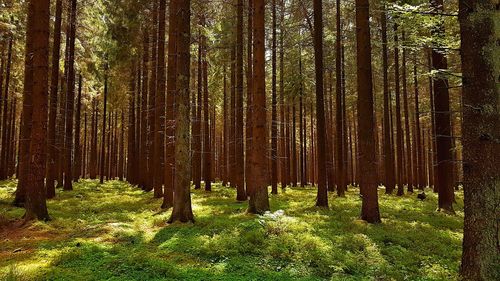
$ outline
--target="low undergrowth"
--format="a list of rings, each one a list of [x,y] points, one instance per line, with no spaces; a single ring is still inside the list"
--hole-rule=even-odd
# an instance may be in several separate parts
[[[261,216],[245,214],[247,203],[236,203],[234,190],[216,184],[212,193],[193,191],[193,206],[196,224],[165,224],[170,212],[160,210],[161,199],[153,199],[151,193],[146,193],[123,182],[111,181],[101,185],[97,182],[84,180],[76,184],[73,192],[58,191],[56,199],[49,201],[48,206],[53,220],[47,223],[36,222],[27,226],[13,220],[21,217],[24,210],[10,206],[16,183],[11,181],[0,183],[0,252],[0,280],[7,280],[452,280],[456,279],[461,251],[463,208],[461,194],[457,194],[456,216],[435,212],[437,196],[429,191],[426,201],[419,201],[414,193],[399,197],[380,194],[380,205],[383,223],[378,225],[370,225],[359,220],[360,200],[357,189],[351,188],[344,199],[330,195],[330,210],[314,208],[315,188],[293,188],[271,197],[272,213]]]

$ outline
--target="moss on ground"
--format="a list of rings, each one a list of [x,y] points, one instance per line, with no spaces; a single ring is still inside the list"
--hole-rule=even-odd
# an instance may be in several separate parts
[[[235,191],[215,184],[213,192],[193,191],[193,207],[196,219],[196,224],[165,224],[171,211],[164,212],[160,209],[161,199],[153,199],[151,193],[146,193],[123,182],[111,181],[101,185],[95,181],[84,180],[76,184],[71,192],[58,191],[56,199],[49,201],[48,206],[53,220],[47,223],[39,222],[23,226],[11,220],[22,217],[23,209],[11,207],[15,185],[12,181],[0,183],[0,239],[0,280],[7,280],[455,280],[460,260],[463,220],[462,194],[457,194],[456,217],[436,212],[437,198],[430,190],[425,201],[419,201],[414,193],[400,197],[380,194],[380,204],[383,224],[369,225],[359,220],[360,200],[357,189],[351,188],[344,199],[330,195],[330,210],[314,208],[315,190],[311,188],[287,189],[285,193],[270,197],[274,214],[262,216],[245,214],[247,204],[235,202]]]

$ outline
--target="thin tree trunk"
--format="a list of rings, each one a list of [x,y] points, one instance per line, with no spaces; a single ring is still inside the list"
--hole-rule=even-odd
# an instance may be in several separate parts
[[[136,64],[134,61],[134,67],[132,68],[129,98],[128,119],[128,123],[127,134],[128,132],[127,141],[127,181],[133,184],[137,183],[136,172],[136,138],[136,118],[135,111],[136,103],[135,105],[136,83]]]
[[[73,180],[78,181],[81,175],[82,158],[81,157],[82,151],[80,137],[81,139],[81,110],[82,88],[82,76],[80,73],[79,78],[79,83],[77,101],[76,105],[75,126],[75,136],[74,140],[75,152],[74,157]]]
[[[341,11],[340,0],[336,0],[336,7],[337,11],[336,16],[336,26],[337,30],[336,37],[336,109],[336,157],[337,186],[337,194],[340,198],[345,196],[346,185],[344,159],[344,139],[346,136],[344,129],[344,121],[343,109],[346,105],[343,103],[342,78],[342,57],[341,59],[342,52],[341,47],[342,43],[341,16]]]
[[[211,137],[210,132],[209,115],[210,111],[209,107],[208,76],[207,49],[206,37],[202,35],[202,39],[203,45],[202,52],[203,68],[202,66],[203,74],[203,93],[204,91],[203,100],[203,123],[204,127],[203,152],[203,169],[204,175],[205,191],[211,191],[211,167],[212,163],[211,158],[212,154],[211,145]],[[244,163],[243,158],[241,158],[241,171],[243,174],[243,167]],[[243,133],[243,120],[241,120],[241,133]],[[243,144],[243,136],[241,136],[241,144]],[[241,147],[241,153],[243,153],[243,147]],[[205,25],[205,21],[203,18],[203,25]],[[241,182],[242,186],[245,184]],[[242,174],[242,180],[244,179]],[[243,110],[241,107],[241,111]]]
[[[74,65],[75,61],[75,49],[76,21],[77,5],[76,0],[71,0],[70,32],[69,36],[68,63],[67,91],[66,104],[66,109],[65,113],[66,117],[65,134],[64,166],[64,190],[68,191],[73,189],[72,183],[73,177],[73,161],[72,157],[73,151],[73,133],[75,97],[75,69]]]
[[[100,184],[104,183],[105,172],[105,168],[106,146],[106,126],[107,112],[106,114],[107,109],[107,105],[108,83],[108,74],[107,72],[108,70],[106,65],[104,72],[105,71],[104,91],[103,106],[102,130],[101,147],[101,157],[100,178]]]
[[[403,102],[404,118],[405,122],[404,126],[405,126],[405,150],[405,169],[407,189],[408,192],[413,192],[413,185],[414,185],[412,172],[413,162],[412,155],[411,151],[412,151],[410,135],[410,129],[408,100],[407,81],[407,68],[406,66],[407,52],[405,47],[403,47],[402,58],[402,80]],[[402,39],[404,45],[405,42],[405,33],[403,30],[402,35]]]
[[[144,30],[143,31],[143,39],[142,68],[141,87],[142,85],[141,94],[141,116],[140,139],[140,152],[139,150],[140,164],[139,170],[140,184],[141,188],[146,191],[151,191],[151,188],[149,178],[149,168],[150,168],[148,160],[149,156],[148,143],[149,139],[148,138],[148,110],[148,95],[149,75],[148,71],[149,49],[149,35],[147,30]],[[145,29],[148,27],[143,27]]]
[[[384,182],[386,194],[391,194],[395,188],[396,168],[394,164],[394,148],[392,145],[392,137],[391,114],[390,109],[392,102],[391,94],[389,91],[389,77],[387,71],[389,67],[387,45],[387,17],[385,3],[381,17],[382,33],[382,68],[384,79],[384,134],[383,142],[384,148],[384,172],[385,178]]]
[[[157,159],[160,155],[156,155],[154,150],[156,138],[156,132],[159,128],[156,128],[157,86],[157,62],[158,58],[157,53],[158,49],[158,0],[149,1],[152,4],[151,9],[151,21],[146,24],[151,30],[148,36],[148,48],[151,47],[149,61],[150,74],[148,82],[147,129],[147,153],[148,151],[147,164],[148,168],[146,178],[146,182],[148,189],[152,189],[154,198],[160,198],[162,195],[162,187],[160,183],[156,184],[158,180],[156,176],[160,168],[156,166]]]
[[[317,146],[318,183],[318,191],[316,200],[316,206],[321,207],[328,207],[328,201],[326,181],[326,161],[325,116],[324,109],[323,86],[323,23],[322,0],[313,0],[314,12],[314,39],[315,61],[316,85],[316,98]]]
[[[7,167],[8,165],[7,159],[9,154],[7,150],[6,150],[8,138],[7,137],[7,130],[8,126],[7,122],[8,116],[7,112],[9,99],[9,91],[11,71],[12,57],[12,50],[13,40],[12,35],[9,40],[7,56],[7,62],[5,80],[5,91],[3,97],[3,109],[2,122],[1,126],[2,128],[1,132],[2,146],[0,157],[0,179],[7,179],[8,169]],[[2,89],[0,86],[0,97],[2,94]]]
[[[163,188],[165,176],[165,169],[164,165],[165,151],[165,101],[166,76],[165,69],[165,50],[166,0],[160,0],[159,4],[158,27],[158,39],[157,44],[158,50],[157,55],[156,86],[155,122],[153,155],[154,159],[154,167],[153,184],[155,192],[155,197],[159,198],[163,196]]]
[[[175,132],[176,128],[175,117],[176,112],[175,103],[177,84],[177,46],[179,38],[178,31],[178,23],[180,19],[178,14],[180,2],[179,0],[170,0],[169,11],[169,25],[168,54],[167,77],[167,90],[165,128],[166,126],[166,141],[165,164],[165,176],[164,199],[162,204],[162,208],[169,208],[173,206],[174,202],[174,191],[176,179],[174,174],[175,170],[175,155],[176,151],[175,146]]]
[[[235,65],[236,63],[235,76],[236,83],[235,109],[235,161],[234,170],[233,170],[236,187],[241,190],[237,195],[244,194],[246,199],[244,180],[244,167],[245,163],[244,158],[244,146],[243,123],[243,58],[244,54],[243,49],[243,0],[237,0],[237,7],[236,5],[237,12],[236,35],[236,58]],[[236,199],[242,201],[243,197]]]
[[[396,23],[394,26],[394,41],[395,47],[394,51],[395,75],[395,85],[396,107],[396,135],[397,157],[397,195],[400,196],[404,194],[404,155],[403,157],[404,149],[403,135],[402,120],[401,112],[400,89],[400,84],[399,61],[399,52],[398,31]]]
[[[88,149],[87,142],[88,126],[87,128],[88,123],[87,112],[87,107],[84,112],[84,131],[83,150],[82,158],[81,162],[82,164],[81,175],[83,179],[87,178],[87,161]]]
[[[415,145],[417,158],[418,158],[416,166],[417,167],[416,171],[418,178],[418,188],[422,190],[425,188],[424,182],[424,175],[423,170],[424,172],[423,165],[423,154],[421,134],[420,116],[419,93],[418,75],[417,68],[417,58],[415,52],[414,59],[414,87],[415,109]]]
[[[277,35],[276,34],[276,0],[272,0],[272,50],[271,48],[272,55],[272,81],[271,85],[272,89],[272,103],[271,138],[271,185],[272,189],[271,194],[278,194],[277,184],[278,180],[278,154],[277,156],[278,148],[278,135],[277,137],[278,127],[277,112],[276,108],[277,104],[276,85],[277,81],[276,72],[277,63],[276,42]]]

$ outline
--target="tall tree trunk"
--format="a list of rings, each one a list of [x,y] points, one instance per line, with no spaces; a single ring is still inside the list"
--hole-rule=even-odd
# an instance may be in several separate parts
[[[223,77],[224,75],[223,82],[223,130],[222,159],[221,170],[222,170],[221,174],[222,178],[222,185],[225,186],[227,185],[228,165],[228,130],[227,118],[228,120],[227,105],[227,83],[226,64],[224,64],[223,69]]]
[[[25,67],[30,74],[26,73],[28,77],[34,79],[25,84],[25,90],[32,93],[32,128],[30,137],[29,158],[30,159],[28,177],[26,183],[26,212],[24,216],[26,220],[36,219],[41,220],[48,220],[49,218],[46,203],[45,178],[46,156],[47,120],[48,106],[49,34],[50,0],[30,0],[28,8],[28,14],[27,33],[26,38],[27,42]]]
[[[277,35],[276,34],[276,0],[272,0],[272,50],[271,48],[272,55],[272,81],[271,85],[272,89],[272,106],[271,141],[271,185],[272,189],[271,194],[278,194],[277,184],[278,178],[278,154],[277,156],[278,148],[278,138],[277,134],[278,128],[277,112],[276,108],[277,104],[276,85],[277,81],[276,72],[277,63],[276,42]]]
[[[253,106],[252,104],[253,82],[253,64],[252,66],[253,58],[252,46],[253,42],[253,0],[248,0],[248,10],[247,16],[248,20],[247,27],[247,71],[246,75],[247,83],[247,87],[246,91],[247,95],[246,123],[246,133],[245,156],[245,171],[246,193],[248,194],[252,188],[251,183],[252,185],[251,165],[250,160],[252,152],[252,140],[253,142],[252,131]]]
[[[237,5],[236,42],[236,86],[235,109],[235,163],[234,170],[235,184],[237,188],[244,190],[244,167],[245,163],[244,158],[244,146],[243,123],[243,54],[244,56],[243,47],[243,0],[237,0]],[[243,192],[238,193],[243,195]],[[241,198],[237,200],[243,199]]]
[[[337,162],[336,164],[337,180],[338,184],[337,187],[337,195],[340,197],[344,197],[346,188],[345,170],[344,157],[344,139],[346,136],[344,130],[344,120],[343,109],[346,105],[343,103],[342,78],[342,67],[341,48],[342,40],[340,0],[336,0],[336,7],[337,11],[336,16],[336,26],[337,30],[336,37],[336,61],[335,59],[336,67],[336,153],[335,157]]]
[[[265,79],[265,0],[254,0],[254,21],[253,30],[254,36],[253,49],[254,59],[253,57],[254,82],[253,95],[252,99],[254,108],[253,121],[253,142],[251,160],[251,172],[254,179],[254,185],[249,196],[250,196],[248,213],[261,214],[269,210],[268,188],[267,157],[266,158],[268,145],[267,138],[267,131],[266,127],[267,123]]]
[[[314,39],[315,61],[316,85],[316,98],[317,146],[318,183],[318,189],[316,206],[321,207],[328,207],[328,201],[326,181],[326,157],[325,120],[323,90],[323,73],[324,69],[323,64],[323,25],[322,0],[313,0],[314,12]]]
[[[87,162],[88,156],[87,158],[88,153],[87,136],[88,132],[88,128],[87,126],[88,124],[87,107],[84,112],[84,128],[83,147],[82,159],[81,161],[82,165],[81,174],[82,178],[87,178]]]
[[[202,38],[203,46],[202,50],[203,66],[202,68],[203,72],[203,93],[204,91],[203,100],[203,123],[204,127],[203,154],[203,167],[205,187],[205,191],[211,191],[211,167],[212,163],[211,159],[212,155],[211,144],[211,139],[214,139],[211,137],[210,130],[209,116],[210,111],[209,107],[208,76],[207,47],[206,37],[203,34]],[[243,158],[242,154],[241,164],[241,171],[243,174],[243,167],[244,163]],[[241,120],[241,134],[243,131],[243,120]],[[243,135],[241,135],[241,144],[243,144]],[[205,25],[205,20],[203,17],[203,25]],[[241,147],[241,153],[243,153],[243,147]],[[241,175],[243,182],[243,175]],[[241,182],[242,186],[245,184]],[[243,110],[241,107],[241,111]]]
[[[151,188],[149,178],[149,164],[148,160],[149,156],[148,143],[148,110],[148,88],[149,74],[148,70],[149,50],[149,35],[146,29],[148,27],[143,27],[143,39],[142,64],[142,68],[141,87],[142,85],[141,94],[141,103],[140,107],[141,111],[141,115],[140,138],[140,152],[139,150],[140,164],[139,170],[140,184],[141,188],[147,191],[151,191]]]
[[[106,133],[107,105],[108,83],[108,68],[106,64],[105,69],[104,93],[103,104],[103,113],[102,124],[101,151],[101,161],[100,174],[99,172],[100,178],[100,184],[104,184],[105,171],[105,167],[106,167],[105,163],[106,153]]]
[[[175,117],[176,112],[175,103],[177,84],[177,46],[179,38],[178,31],[180,19],[177,14],[180,11],[178,5],[183,1],[175,0],[170,0],[169,11],[169,27],[168,54],[167,77],[167,88],[166,111],[166,118],[165,122],[166,132],[165,173],[164,199],[162,204],[162,208],[169,208],[173,206],[174,202],[173,195],[174,197],[175,177],[175,155],[176,151],[175,146],[175,132],[176,128]]]
[[[75,45],[77,4],[77,0],[70,0],[71,7],[69,43],[68,58],[68,72],[67,85],[66,109],[65,114],[66,114],[65,137],[64,164],[64,190],[72,190],[73,170],[73,161],[72,157],[73,151],[73,139],[74,110],[75,94],[75,69],[74,65],[75,57]]]
[[[362,205],[361,218],[370,223],[377,223],[381,222],[378,203],[376,162],[376,157],[374,141],[374,132],[373,95],[372,74],[371,45],[369,19],[369,0],[356,0],[356,25],[357,31],[356,35],[357,47],[357,81],[358,101],[357,105],[358,117],[358,135],[359,149],[358,153],[360,168],[363,172],[359,182],[362,199]]]
[[[12,35],[9,39],[7,58],[6,74],[5,85],[5,90],[2,100],[3,98],[2,122],[1,126],[2,128],[1,132],[2,146],[0,156],[0,179],[7,179],[8,173],[8,164],[7,159],[9,154],[6,148],[8,140],[7,133],[8,124],[7,123],[8,116],[7,112],[9,99],[9,91],[11,70],[12,58],[12,50],[13,40]],[[2,89],[0,86],[0,97],[2,94]]]
[[[291,149],[291,183],[293,187],[297,187],[297,164],[296,135],[296,108],[295,101],[293,102],[292,111],[292,120]]]
[[[165,63],[165,50],[166,0],[160,0],[159,4],[158,27],[158,39],[157,43],[158,51],[157,53],[156,90],[155,119],[154,145],[153,149],[154,165],[153,183],[155,191],[155,197],[160,198],[163,194],[163,190],[165,170],[164,166],[165,150],[164,140],[165,138],[165,91],[166,82]]]
[[[172,214],[169,220],[169,224],[176,221],[185,222],[194,221],[191,204],[190,185],[191,164],[190,159],[190,122],[189,118],[190,104],[190,90],[189,86],[190,82],[190,41],[191,37],[190,20],[190,0],[170,0],[173,1],[180,1],[175,4],[174,16],[171,20],[177,21],[178,33],[176,37],[178,46],[177,56],[178,58],[177,68],[176,95],[177,99],[176,104],[175,149],[175,157],[176,161],[175,170],[175,181],[174,204]]]
[[[500,172],[498,168],[500,151],[500,116],[498,82],[499,71],[498,60],[498,1],[489,1],[465,0],[459,3],[459,20],[461,28],[461,50],[463,77],[463,93],[464,113],[463,117],[464,175],[464,207],[465,217],[462,261],[460,273],[464,280],[498,280],[500,276],[499,264],[500,260],[499,230],[500,226],[498,208],[500,200],[499,193]]]
[[[81,175],[82,158],[81,157],[82,152],[80,139],[81,135],[81,110],[82,88],[82,76],[80,73],[79,78],[79,83],[77,101],[76,105],[75,126],[75,136],[74,140],[75,152],[74,157],[73,180],[78,181]]]
[[[408,192],[413,192],[413,177],[412,173],[413,161],[411,151],[412,151],[410,135],[410,122],[408,102],[407,79],[407,66],[406,68],[407,54],[406,47],[403,47],[402,58],[402,82],[403,100],[405,127],[405,163],[405,169],[407,189]],[[403,30],[402,35],[402,39],[404,45],[405,43],[405,33]]]
[[[98,160],[97,155],[97,117],[97,103],[95,97],[92,101],[91,131],[90,160],[89,175],[91,179],[95,179],[97,172],[97,168],[96,170]]]
[[[199,31],[198,46],[197,76],[197,93],[196,98],[192,100],[194,105],[193,112],[194,118],[192,127],[193,133],[193,157],[192,161],[193,169],[193,182],[195,189],[201,189],[201,177],[202,169],[201,165],[202,159],[201,150],[202,146],[201,125],[201,107],[202,99],[203,83],[202,81],[203,77],[203,73],[202,69],[203,65],[202,60],[202,49],[201,30]]]
[[[17,103],[17,99],[18,98],[14,97],[11,102],[11,115],[9,119],[10,120],[8,125],[9,129],[7,136],[8,141],[9,139],[7,150],[7,178],[11,178],[15,173],[15,169],[16,141],[16,125]]]
[[[387,37],[387,18],[385,4],[381,15],[382,37],[382,54],[383,88],[384,97],[383,101],[384,105],[383,126],[384,130],[383,144],[384,158],[384,172],[385,178],[384,182],[386,194],[391,194],[395,187],[395,174],[394,151],[392,140],[392,131],[390,107],[392,103],[391,95],[389,90],[388,65],[388,50],[387,46],[388,42]]]
[[[300,167],[299,165],[300,173],[300,179],[301,187],[305,187],[307,183],[306,176],[306,150],[306,124],[304,116],[304,104],[303,99],[304,99],[303,76],[302,53],[302,49],[303,48],[299,47],[299,73],[300,77],[299,78],[300,82],[299,105],[299,125],[300,159]]]
[[[123,109],[121,110],[120,121],[120,134],[119,141],[118,162],[118,166],[117,171],[119,180],[122,182],[125,176],[124,172],[125,170],[125,140],[124,141],[125,135],[125,113]]]
[[[400,83],[399,60],[399,52],[398,31],[396,23],[394,26],[394,41],[395,47],[394,51],[395,75],[395,85],[396,107],[396,135],[397,157],[397,195],[400,196],[404,194],[404,155],[403,157],[404,149],[404,144],[401,112]]]
[[[133,184],[137,183],[136,172],[136,142],[137,138],[136,133],[136,118],[135,111],[136,103],[135,105],[136,85],[136,64],[134,61],[134,66],[131,72],[131,79],[129,97],[128,119],[128,123],[127,134],[128,132],[127,141],[127,181]]]
[[[415,52],[414,61],[414,81],[415,115],[415,145],[417,150],[416,152],[418,160],[416,166],[417,167],[416,171],[418,178],[418,188],[423,190],[425,186],[424,184],[425,178],[423,171],[424,171],[423,166],[423,154],[421,134],[420,112],[419,97],[419,86],[418,82],[417,61],[416,53]]]
[[[438,71],[438,75],[433,78],[434,102],[436,128],[435,135],[437,150],[437,171],[438,175],[436,184],[438,185],[438,209],[445,212],[454,213],[453,206],[454,196],[452,172],[453,167],[451,151],[452,147],[451,138],[451,123],[450,102],[448,86],[448,80],[446,76],[447,67],[447,60],[444,54],[436,49],[432,49],[432,65],[434,70]],[[433,29],[433,36],[441,37],[444,36],[444,24],[441,19]],[[443,0],[431,0],[431,6],[436,13],[443,13]]]
[[[33,93],[34,73],[33,75],[34,63],[34,58],[32,51],[34,48],[33,37],[35,33],[34,28],[35,21],[34,17],[45,18],[37,9],[43,9],[44,1],[37,1],[33,0],[29,2],[27,30],[25,48],[25,58],[24,81],[23,98],[21,118],[19,140],[18,161],[19,161],[17,174],[18,182],[13,205],[20,207],[24,206],[27,200],[27,196],[34,195],[36,200],[43,203],[40,197],[37,193],[29,194],[33,188],[39,188],[39,186],[27,187],[28,178],[30,170],[30,147],[32,127],[33,105],[32,97]],[[40,56],[40,50],[38,50],[37,55]],[[40,30],[43,31],[43,24]]]
[[[5,64],[5,45],[2,44],[1,46],[0,61],[0,115],[1,117],[3,107],[3,103],[6,102],[3,97],[3,91],[2,93],[3,87],[4,70]],[[0,131],[1,133],[2,123],[2,122],[0,122]],[[2,164],[0,161],[0,165],[2,165]],[[0,168],[1,170],[1,166]]]

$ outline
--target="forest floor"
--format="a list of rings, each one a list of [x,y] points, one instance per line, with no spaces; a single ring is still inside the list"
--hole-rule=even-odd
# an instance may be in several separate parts
[[[346,198],[330,197],[330,210],[313,208],[316,191],[312,188],[289,188],[270,198],[273,213],[262,216],[245,214],[247,203],[236,203],[234,190],[215,185],[212,192],[194,191],[192,197],[196,224],[166,224],[170,211],[165,212],[160,209],[161,199],[152,199],[152,193],[146,193],[123,182],[111,181],[101,185],[95,180],[76,183],[72,192],[58,191],[56,199],[48,201],[49,212],[53,219],[49,223],[38,222],[25,225],[15,219],[23,216],[24,210],[10,206],[16,182],[0,182],[0,280],[410,280],[456,280],[460,260],[463,220],[463,206],[462,193],[457,194],[456,217],[435,212],[438,197],[429,190],[425,201],[418,200],[415,193],[400,197],[384,195],[380,189],[380,206],[383,224],[369,225],[358,219],[361,204],[357,189],[350,188]]]

